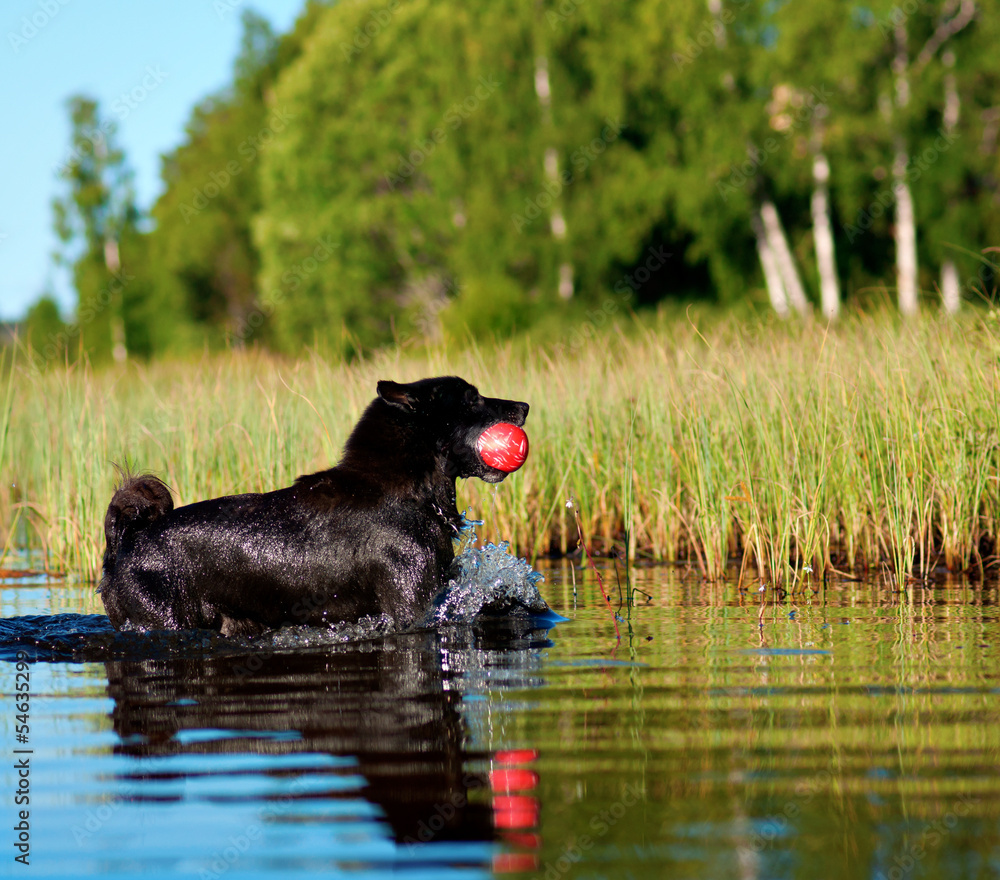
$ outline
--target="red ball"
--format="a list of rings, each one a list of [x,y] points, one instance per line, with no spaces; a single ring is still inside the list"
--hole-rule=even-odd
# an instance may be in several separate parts
[[[477,450],[484,463],[490,467],[508,473],[514,472],[521,467],[527,458],[529,446],[527,435],[520,427],[507,423],[497,423],[485,430],[480,436],[477,442]]]

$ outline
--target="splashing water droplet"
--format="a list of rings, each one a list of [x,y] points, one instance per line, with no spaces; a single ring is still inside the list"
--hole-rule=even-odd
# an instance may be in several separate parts
[[[508,540],[477,547],[476,527],[483,522],[465,519],[459,538],[459,545],[451,571],[448,586],[437,600],[426,621],[430,625],[447,622],[469,622],[478,617],[495,617],[499,616],[522,617],[552,614],[536,586],[544,578],[523,558],[512,555]]]

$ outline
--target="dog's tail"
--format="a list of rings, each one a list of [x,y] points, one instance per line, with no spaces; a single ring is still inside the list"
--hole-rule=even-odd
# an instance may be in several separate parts
[[[173,510],[173,500],[167,486],[158,478],[150,474],[132,475],[125,472],[113,496],[105,518],[106,547],[103,559],[104,576],[109,577],[113,575],[119,549],[124,536],[129,533],[142,530],[161,517]]]

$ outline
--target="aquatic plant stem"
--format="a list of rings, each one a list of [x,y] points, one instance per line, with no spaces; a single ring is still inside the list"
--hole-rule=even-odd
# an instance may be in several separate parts
[[[6,387],[3,395],[0,399],[0,473],[6,472],[7,468],[6,454],[8,433],[14,397],[14,376],[15,356],[12,349],[10,364],[7,364],[6,350],[0,350],[0,378],[6,371],[7,375]],[[15,521],[9,530],[7,539],[0,548],[0,565],[9,552],[20,511],[15,515]]]
[[[588,564],[592,567],[600,589],[603,598],[608,609],[611,614],[614,626],[617,644],[621,643],[621,636],[618,624],[618,616],[614,610],[599,571],[593,566],[592,555],[587,545],[584,535],[578,509],[575,503],[573,503],[573,510],[578,533],[580,546],[587,559]]]

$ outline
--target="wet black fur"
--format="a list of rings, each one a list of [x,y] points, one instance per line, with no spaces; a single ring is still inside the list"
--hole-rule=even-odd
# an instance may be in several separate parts
[[[227,634],[251,635],[288,624],[320,625],[386,613],[401,627],[413,622],[443,588],[461,518],[456,506],[455,479],[473,476],[495,484],[507,475],[482,462],[475,442],[484,429],[501,421],[523,426],[529,404],[482,397],[474,386],[457,377],[442,377],[405,384],[384,381],[348,439],[340,464],[331,469],[299,478],[293,486],[263,494],[246,494],[207,500],[175,509],[168,488],[153,475],[127,476],[114,494],[105,519],[106,547],[101,592],[110,621],[119,629],[211,629]]]

